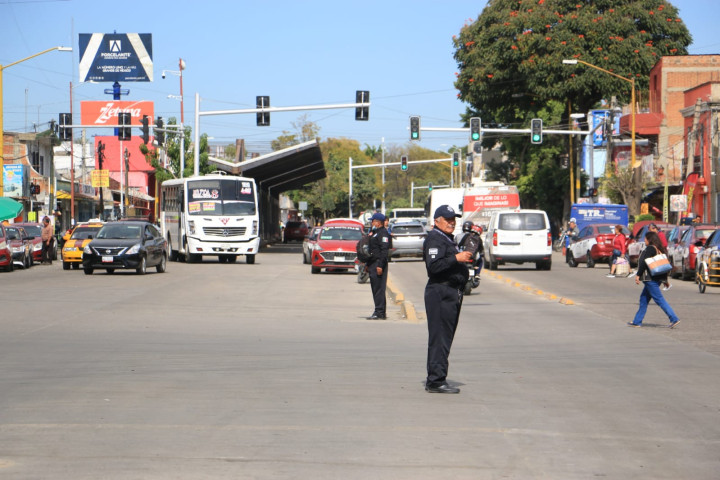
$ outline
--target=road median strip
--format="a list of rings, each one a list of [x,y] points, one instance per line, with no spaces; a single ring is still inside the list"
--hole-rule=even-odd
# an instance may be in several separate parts
[[[387,282],[387,293],[392,301],[400,306],[401,314],[404,320],[411,323],[422,323],[425,319],[419,317],[412,302],[408,300],[406,300],[404,295],[397,287],[392,280],[392,276],[389,276]]]
[[[575,305],[574,301],[565,297],[561,297],[555,294],[549,293],[530,285],[524,284],[502,275],[501,274],[491,270],[484,270],[483,274],[522,290],[526,291],[545,298],[552,301],[557,301],[564,305]]]

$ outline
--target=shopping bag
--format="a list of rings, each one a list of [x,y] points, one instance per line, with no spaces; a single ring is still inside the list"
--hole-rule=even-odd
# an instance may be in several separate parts
[[[630,271],[630,266],[628,262],[622,262],[624,263],[617,262],[616,265],[615,275],[618,276],[628,276]]]
[[[660,254],[653,257],[647,258],[645,260],[650,271],[651,276],[656,276],[664,274],[669,272],[672,268],[666,255],[664,254]]]

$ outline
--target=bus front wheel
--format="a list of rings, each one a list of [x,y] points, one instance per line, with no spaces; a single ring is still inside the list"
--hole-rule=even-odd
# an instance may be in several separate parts
[[[255,262],[255,254],[246,254],[246,263],[249,264],[254,264]]]

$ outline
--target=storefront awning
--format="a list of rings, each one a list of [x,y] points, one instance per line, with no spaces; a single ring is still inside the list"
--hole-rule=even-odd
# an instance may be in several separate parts
[[[254,178],[259,187],[275,194],[298,188],[309,183],[325,178],[326,173],[318,140],[313,140],[242,162],[231,162],[211,157],[207,160],[216,165],[218,169],[234,174]]]

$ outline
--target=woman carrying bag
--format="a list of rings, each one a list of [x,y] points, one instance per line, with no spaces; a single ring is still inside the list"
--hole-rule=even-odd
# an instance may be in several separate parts
[[[650,270],[647,260],[652,260],[659,255],[666,255],[666,251],[662,244],[656,232],[648,232],[645,237],[646,247],[640,256],[638,263],[637,275],[634,283],[639,284],[641,280],[644,285],[639,301],[639,308],[633,321],[628,323],[629,326],[639,328],[645,315],[650,298],[663,310],[670,320],[670,328],[674,328],[679,323],[679,319],[670,306],[664,298],[660,289],[660,285],[667,282],[668,271],[653,275]]]

